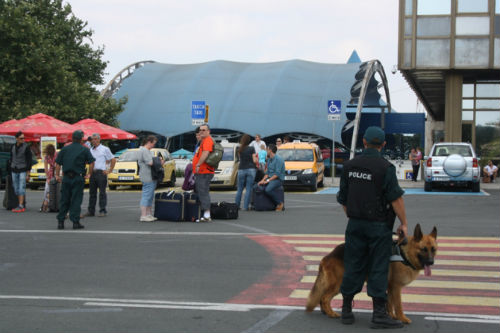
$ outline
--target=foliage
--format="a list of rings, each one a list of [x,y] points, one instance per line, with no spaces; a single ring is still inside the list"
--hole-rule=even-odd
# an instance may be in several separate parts
[[[91,37],[94,32],[87,28],[87,23],[74,16],[69,4],[63,4],[61,0],[0,0],[0,121],[11,119],[18,119],[40,112],[53,116],[61,120],[73,123],[84,118],[92,118],[111,125],[116,125],[116,117],[122,110],[126,100],[103,99],[93,85],[103,84],[103,76],[107,63],[101,60],[104,50],[101,46],[93,50]]]

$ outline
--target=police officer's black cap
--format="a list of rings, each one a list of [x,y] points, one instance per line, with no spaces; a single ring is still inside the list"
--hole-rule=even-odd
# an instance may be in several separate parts
[[[73,140],[81,140],[84,136],[84,134],[82,130],[77,130],[73,132],[72,136]]]
[[[364,138],[369,144],[380,145],[384,143],[385,139],[385,134],[383,130],[380,127],[376,126],[370,126],[372,127],[368,127],[364,134]]]

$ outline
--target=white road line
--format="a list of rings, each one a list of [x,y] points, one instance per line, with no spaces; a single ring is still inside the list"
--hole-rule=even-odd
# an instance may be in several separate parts
[[[157,231],[124,231],[94,230],[73,230],[69,229],[67,230],[0,230],[0,234],[3,233],[33,233],[66,234],[78,234],[82,235],[89,234],[116,235],[173,235],[196,236],[244,236],[254,234],[262,235],[262,233],[247,233],[225,232],[179,232]],[[264,235],[273,235],[275,234],[269,233],[270,234],[264,233]]]
[[[112,307],[108,308],[104,308],[100,307],[101,308],[85,308],[65,309],[44,310],[42,310],[42,312],[47,313],[54,313],[58,314],[63,313],[90,313],[111,312],[122,312],[121,308]]]
[[[276,310],[272,312],[267,316],[267,317],[258,322],[248,329],[241,332],[244,333],[262,333],[266,332],[272,327],[285,318],[293,311]]]
[[[286,312],[296,311],[304,311],[304,306],[293,306],[250,304],[218,303],[212,302],[185,302],[161,300],[124,299],[102,298],[76,297],[54,296],[19,295],[0,295],[0,299],[9,300],[57,301],[81,302],[88,306],[98,306],[118,308],[121,307],[159,308],[172,309],[188,309],[222,311],[244,312],[254,310],[278,310]],[[490,315],[463,314],[451,313],[440,313],[424,312],[406,311],[405,314],[410,315],[424,316],[430,320],[437,320],[450,321],[457,318],[464,322],[493,323],[500,324],[500,316]],[[371,313],[371,310],[353,309],[353,312],[366,313]],[[333,309],[337,312],[341,309]]]
[[[240,224],[235,223],[218,221],[217,223],[219,224],[223,224],[231,226],[248,230],[261,234],[275,235],[272,232],[258,228],[256,228]]]
[[[163,309],[193,310],[223,311],[240,312],[247,312],[251,310],[242,308],[236,308],[231,306],[221,305],[205,305],[201,306],[189,305],[172,305],[154,304],[132,303],[115,303],[91,302],[87,302],[83,304],[86,306],[99,306],[117,308],[117,307],[122,308],[122,307],[133,308]]]
[[[424,317],[425,320],[440,321],[446,321],[461,322],[476,323],[493,324],[497,325],[500,324],[500,320],[496,320],[476,319],[465,318],[455,317]]]

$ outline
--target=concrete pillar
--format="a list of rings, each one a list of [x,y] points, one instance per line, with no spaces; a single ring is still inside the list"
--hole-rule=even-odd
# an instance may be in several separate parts
[[[453,73],[448,73],[445,78],[445,141],[450,142],[461,142],[462,138],[461,128],[462,104],[462,91],[463,77],[461,74]]]

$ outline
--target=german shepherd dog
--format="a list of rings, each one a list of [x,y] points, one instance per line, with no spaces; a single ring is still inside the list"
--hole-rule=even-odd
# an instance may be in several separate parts
[[[416,279],[419,274],[420,270],[424,269],[425,276],[431,276],[431,271],[430,266],[433,265],[437,249],[437,230],[435,226],[429,235],[423,235],[419,224],[417,224],[414,230],[414,235],[410,236],[406,244],[400,246],[401,254],[407,261],[406,263],[400,262],[391,262],[389,267],[388,288],[388,296],[387,309],[390,316],[407,324],[411,323],[411,320],[404,315],[402,307],[401,294],[401,289]],[[345,243],[337,245],[333,251],[322,259],[319,266],[319,271],[314,285],[310,292],[306,307],[306,311],[311,312],[319,304],[322,312],[332,318],[341,316],[332,310],[331,305],[331,301],[335,295],[339,294],[344,272],[344,264],[343,260]]]

